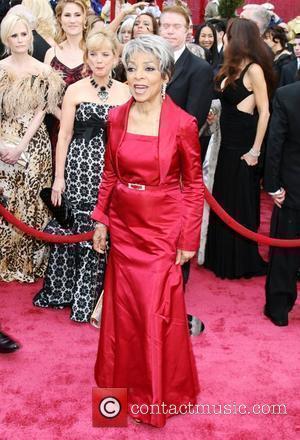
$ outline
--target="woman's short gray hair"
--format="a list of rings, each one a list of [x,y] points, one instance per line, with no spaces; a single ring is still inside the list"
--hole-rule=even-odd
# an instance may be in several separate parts
[[[159,62],[159,66],[163,79],[167,76],[171,79],[174,69],[174,64],[175,64],[173,51],[171,47],[167,41],[161,37],[156,35],[143,35],[143,36],[133,39],[126,43],[124,47],[122,57],[122,62],[127,70],[128,65],[133,54],[138,53],[136,52],[151,53]]]

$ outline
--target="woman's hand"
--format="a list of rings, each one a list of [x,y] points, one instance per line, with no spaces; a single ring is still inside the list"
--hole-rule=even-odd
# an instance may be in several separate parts
[[[258,164],[258,157],[256,157],[250,154],[250,152],[249,152],[241,156],[241,160],[244,160],[247,164],[249,166],[254,166]]]
[[[194,257],[196,253],[195,251],[188,251],[177,249],[176,261],[175,264],[178,265],[178,264],[182,265]]]
[[[54,206],[60,206],[61,204],[61,196],[62,194],[65,190],[65,179],[63,178],[56,177],[53,184],[52,189],[51,200]]]
[[[101,223],[97,223],[95,229],[93,237],[93,247],[95,251],[99,253],[104,254],[106,250],[106,249],[107,227],[103,224]]]
[[[218,116],[214,109],[212,107],[209,111],[207,118],[207,120],[206,120],[209,125],[211,125],[217,121],[218,117]]]
[[[13,165],[14,164],[18,161],[23,151],[23,148],[19,147],[18,146],[14,148],[7,147],[4,145],[6,144],[1,142],[0,151],[0,155],[1,161],[5,162],[5,163]]]
[[[136,14],[136,10],[139,8],[143,9],[144,7],[149,6],[149,3],[141,1],[142,2],[140,2],[133,4],[129,4],[128,2],[122,11],[124,15],[125,16],[129,15],[133,15]]]

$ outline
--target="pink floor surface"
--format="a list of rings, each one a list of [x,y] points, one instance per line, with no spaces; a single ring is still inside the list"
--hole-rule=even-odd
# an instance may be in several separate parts
[[[0,320],[5,330],[22,342],[22,349],[10,355],[0,355],[0,440],[56,440],[133,439],[151,439],[250,440],[292,440],[300,438],[300,345],[299,341],[300,325],[300,307],[299,300],[290,316],[289,327],[280,328],[275,326],[262,315],[264,300],[264,277],[247,280],[224,281],[218,279],[210,272],[194,264],[186,297],[188,311],[202,318],[206,326],[205,333],[192,339],[201,386],[198,403],[210,405],[210,414],[194,414],[172,417],[161,430],[129,421],[127,428],[93,428],[91,414],[91,390],[94,385],[93,372],[98,336],[98,331],[87,324],[77,324],[68,320],[69,310],[45,310],[32,307],[31,301],[41,284],[25,285],[14,283],[0,283]],[[262,230],[267,233],[270,205],[263,197]],[[238,404],[244,414],[220,414],[220,405],[226,405],[227,411],[236,412]],[[253,404],[256,412],[260,409],[268,414],[251,414]],[[282,404],[281,408],[272,405]],[[264,256],[267,250],[262,249]]]

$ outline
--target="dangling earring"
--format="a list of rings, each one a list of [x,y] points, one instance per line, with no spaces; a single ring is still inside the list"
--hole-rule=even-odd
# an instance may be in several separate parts
[[[167,85],[166,83],[163,83],[161,87],[161,92],[162,100],[165,100],[166,95],[166,91]]]

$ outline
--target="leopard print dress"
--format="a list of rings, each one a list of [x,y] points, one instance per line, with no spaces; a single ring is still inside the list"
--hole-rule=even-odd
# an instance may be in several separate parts
[[[82,102],[76,108],[73,137],[69,147],[66,161],[65,174],[66,189],[65,194],[72,207],[72,212],[75,218],[73,228],[64,230],[54,219],[46,226],[46,232],[62,235],[67,235],[86,232],[94,229],[94,223],[91,218],[91,214],[97,201],[98,190],[104,167],[104,162],[106,139],[106,122],[110,105]],[[105,256],[94,251],[91,241],[64,245],[51,245],[51,249],[48,267],[43,288],[34,298],[33,304],[40,307],[51,307],[56,308],[71,307],[71,319],[78,322],[88,322],[102,289],[105,269]]]
[[[27,224],[39,230],[43,229],[49,220],[49,213],[39,196],[40,190],[51,185],[51,147],[49,137],[43,122],[27,146],[26,152],[29,156],[29,161],[26,167],[18,164],[10,165],[0,160],[0,186],[7,201],[7,209],[18,218]],[[0,68],[0,85],[1,127],[0,140],[8,142],[12,139],[18,140],[23,137],[37,111],[54,112],[60,100],[63,89],[63,82],[59,74],[53,71],[44,74],[34,75],[28,74],[22,78],[16,78],[12,73]],[[44,243],[22,233],[0,218],[0,280],[7,282],[13,281],[32,282],[44,275],[47,266],[48,256],[48,246]]]

